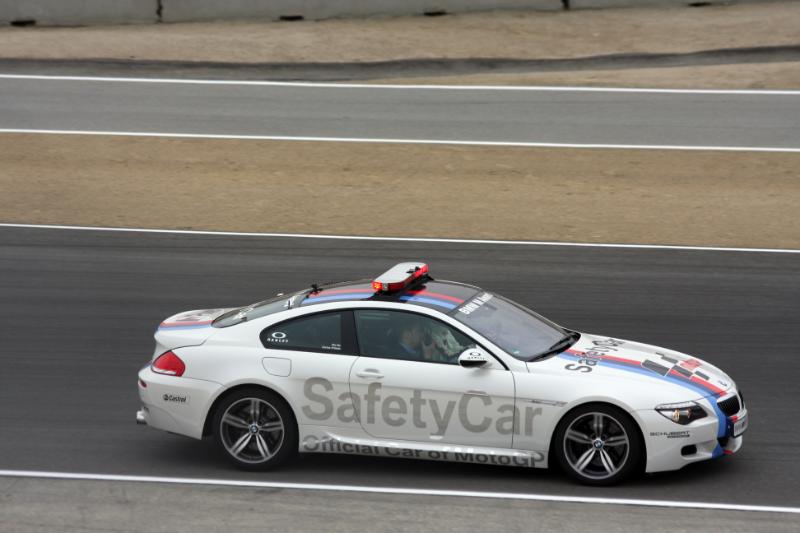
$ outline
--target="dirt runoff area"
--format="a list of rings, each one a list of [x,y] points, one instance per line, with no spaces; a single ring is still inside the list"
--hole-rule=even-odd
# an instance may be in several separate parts
[[[339,63],[393,61],[415,59],[453,60],[466,58],[511,59],[571,59],[620,54],[680,54],[719,49],[800,45],[800,1],[723,6],[586,10],[566,12],[498,12],[428,17],[412,17],[290,22],[220,22],[74,28],[0,28],[0,58],[59,59],[99,59],[241,63]],[[436,77],[422,82],[518,84],[572,84],[728,88],[791,88],[800,86],[800,61],[795,59],[774,63],[740,63],[728,56],[717,63],[666,65],[659,69],[626,67],[594,69],[590,66],[555,72],[536,72]]]
[[[797,216],[800,182],[797,178],[800,154],[777,154],[628,150],[550,149],[175,139],[12,134],[0,137],[4,155],[0,175],[0,219],[4,222],[239,231],[573,241],[800,248],[800,220]]]

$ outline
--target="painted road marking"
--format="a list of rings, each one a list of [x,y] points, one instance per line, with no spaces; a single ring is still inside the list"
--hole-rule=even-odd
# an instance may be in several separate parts
[[[712,510],[800,514],[800,507],[769,506],[703,502],[572,496],[537,494],[406,488],[304,483],[270,482],[193,478],[96,474],[6,470],[0,470],[0,476],[5,477],[133,482],[217,486],[251,488],[270,488],[300,490],[329,491],[405,495],[411,495],[539,501],[548,502],[615,505]]]
[[[414,237],[390,237],[366,236],[310,234],[215,231],[203,230],[184,230],[141,228],[107,227],[6,223],[0,223],[0,227],[88,231],[123,232],[219,236],[247,237],[289,238],[347,240],[402,242],[477,244],[502,245],[524,245],[601,248],[677,250],[734,252],[777,253],[800,254],[800,249],[721,247],[645,244],[597,243],[509,240],[465,239]]]
[[[317,82],[298,82],[255,80],[227,80],[112,77],[37,75],[9,74],[0,74],[0,79],[45,80],[58,81],[82,81],[128,83],[191,84],[204,85],[237,85],[347,89],[441,90],[476,91],[583,92],[620,93],[692,94],[731,95],[800,96],[800,90],[703,89],[636,88],[615,87],[546,86],[448,85],[417,85]]]
[[[609,149],[720,151],[731,152],[761,152],[784,153],[800,153],[800,148],[776,147],[716,146],[658,145],[569,143],[516,142],[510,141],[487,141],[420,139],[364,138],[340,137],[290,136],[207,134],[185,133],[137,132],[66,130],[0,128],[0,133],[71,135],[106,136],[207,139],[324,142],[369,143],[480,146],[497,147],[558,148]]]

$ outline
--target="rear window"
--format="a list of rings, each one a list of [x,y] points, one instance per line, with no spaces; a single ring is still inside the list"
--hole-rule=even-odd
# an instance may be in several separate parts
[[[247,306],[229,311],[217,318],[212,325],[215,327],[222,328],[232,326],[248,320],[252,320],[292,308],[300,298],[297,297],[305,291],[290,295],[280,295],[270,299]]]

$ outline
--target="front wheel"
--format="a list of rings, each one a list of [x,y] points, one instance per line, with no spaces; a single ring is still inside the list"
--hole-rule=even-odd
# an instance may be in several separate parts
[[[580,406],[569,413],[560,421],[555,433],[553,450],[559,465],[568,475],[582,483],[590,485],[609,485],[617,483],[632,475],[641,463],[643,452],[643,446],[635,423],[628,414],[618,408],[603,404]]]
[[[278,466],[292,457],[297,450],[298,434],[296,422],[290,408],[280,396],[270,391],[259,389],[245,389],[233,393],[219,404],[215,412],[213,422],[215,441],[225,456],[238,467],[248,470],[267,470]]]

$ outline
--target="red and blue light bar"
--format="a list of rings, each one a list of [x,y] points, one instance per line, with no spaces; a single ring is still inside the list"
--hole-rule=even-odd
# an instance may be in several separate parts
[[[398,264],[393,267],[381,275],[372,282],[372,287],[375,291],[382,292],[392,292],[404,289],[412,283],[428,274],[428,265],[420,262],[407,262]]]

